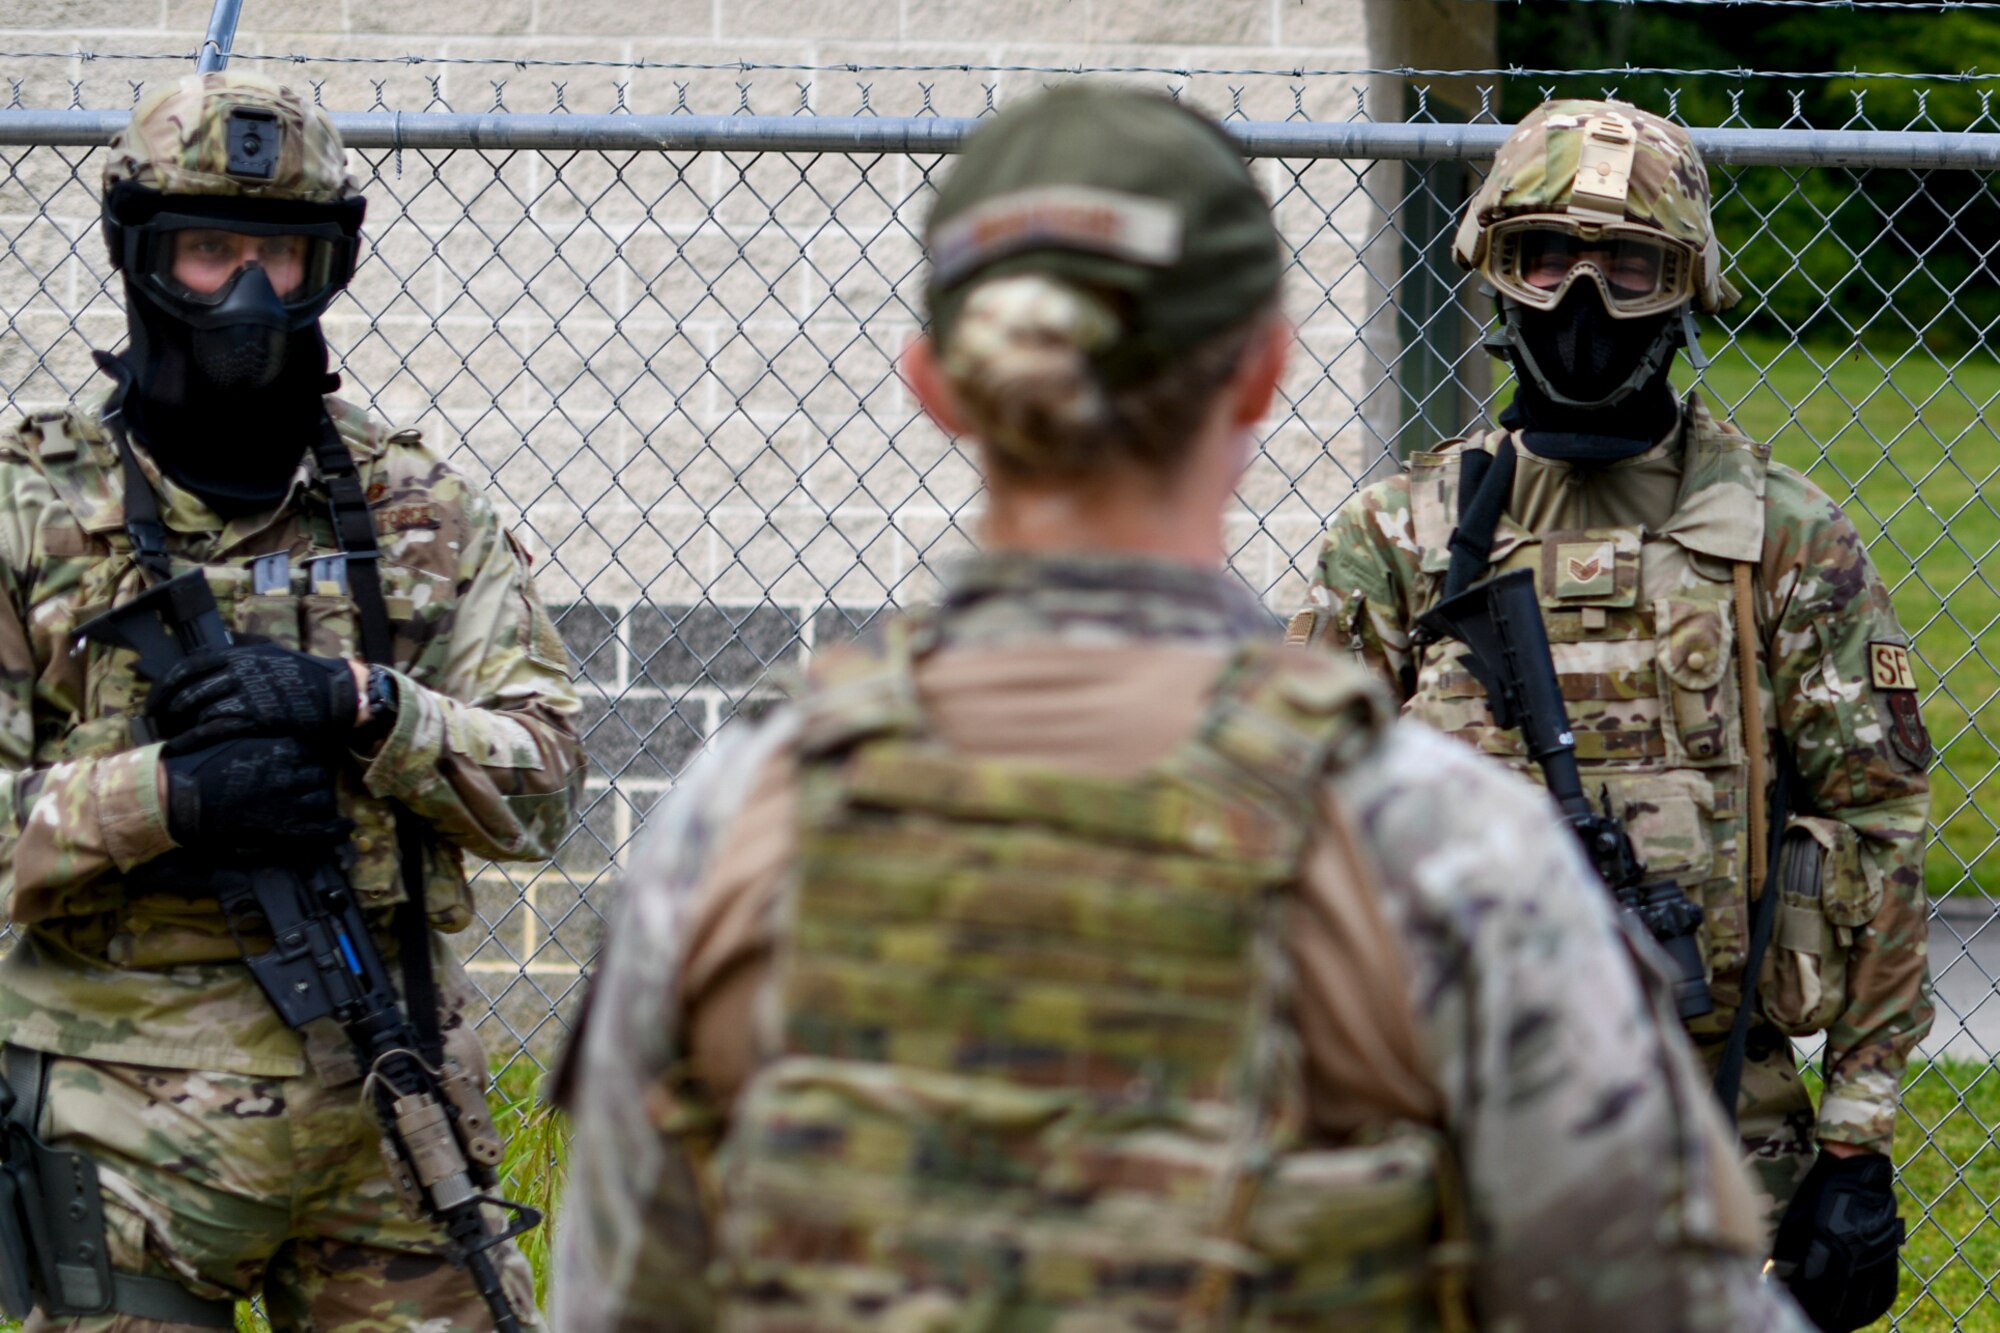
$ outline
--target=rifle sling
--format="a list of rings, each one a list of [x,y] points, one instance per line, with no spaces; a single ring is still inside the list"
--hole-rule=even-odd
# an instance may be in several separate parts
[[[1499,522],[1510,500],[1516,467],[1515,445],[1510,435],[1490,455],[1481,450],[1465,451],[1460,481],[1458,522],[1449,539],[1450,559],[1442,600],[1447,600],[1468,588],[1487,572]]]
[[[165,546],[165,527],[160,514],[157,497],[137,461],[124,426],[124,405],[131,388],[131,373],[122,360],[100,351],[93,355],[101,371],[112,377],[116,385],[101,419],[114,441],[122,469],[124,526],[133,546],[134,559],[151,585],[161,584],[172,577],[171,561]]]
[[[372,665],[394,667],[393,638],[379,571],[380,552],[372,513],[354,461],[329,414],[322,412],[320,437],[314,446],[314,459],[327,494],[334,535],[344,556],[350,591],[355,603],[363,659]],[[425,829],[401,802],[390,802],[406,899],[396,910],[392,927],[401,954],[406,1008],[419,1037],[423,1058],[436,1067],[443,1061],[437,988],[430,951],[430,935],[424,909],[424,862],[427,840]]]
[[[1777,877],[1793,774],[1789,755],[1781,747],[1777,755],[1777,780],[1766,799],[1769,764],[1757,677],[1758,650],[1763,641],[1755,625],[1751,562],[1736,562],[1732,570],[1738,649],[1739,684],[1748,767],[1749,826],[1747,832],[1747,894],[1750,906],[1750,934],[1739,1003],[1715,1077],[1715,1091],[1733,1125],[1736,1119],[1749,1030],[1756,1006],[1762,964],[1773,932],[1778,895],[1768,887]]]

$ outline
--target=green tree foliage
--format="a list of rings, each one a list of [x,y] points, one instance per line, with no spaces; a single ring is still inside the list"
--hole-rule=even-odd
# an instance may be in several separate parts
[[[1750,299],[1731,322],[1822,343],[1921,346],[1954,354],[1985,342],[2000,320],[2000,201],[1988,177],[1971,171],[1717,169],[1718,225],[1734,278]],[[1691,7],[1524,0],[1499,14],[1502,65],[1529,70],[1641,69],[1959,74],[2000,71],[2000,16],[1972,13],[1895,14],[1878,11]],[[1507,78],[1502,95],[1503,116],[1517,118],[1548,95],[1617,96],[1697,125],[2000,131],[2000,84],[1951,77],[1916,80],[1861,76],[1794,78],[1622,73],[1614,76],[1525,74]]]

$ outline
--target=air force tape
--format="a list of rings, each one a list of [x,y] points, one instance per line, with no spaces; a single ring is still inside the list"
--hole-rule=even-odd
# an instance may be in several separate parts
[[[1140,265],[1163,268],[1179,260],[1183,247],[1182,219],[1175,206],[1154,198],[1082,186],[1045,186],[1001,195],[972,208],[941,226],[930,240],[936,282],[945,287],[974,270],[1014,254],[1039,249],[1060,249],[1096,253]]]

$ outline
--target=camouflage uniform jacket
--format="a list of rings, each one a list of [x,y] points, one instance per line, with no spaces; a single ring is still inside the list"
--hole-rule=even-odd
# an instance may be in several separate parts
[[[1673,1027],[1650,947],[1623,939],[1602,893],[1530,789],[1427,727],[1400,722],[1326,786],[1325,807],[1342,811],[1371,870],[1339,881],[1382,916],[1389,947],[1351,938],[1318,960],[1299,954],[1301,1024],[1361,1025],[1360,1041],[1394,1045],[1407,1012],[1412,1056],[1461,1169],[1474,1251],[1467,1275],[1483,1329],[1804,1330],[1790,1302],[1759,1282],[1753,1255],[1762,1244],[1728,1136],[1687,1043]],[[726,1134],[741,1081],[769,1056],[751,999],[770,966],[793,856],[802,714],[789,709],[721,740],[655,815],[631,863],[590,998],[588,1020],[566,1057],[575,1079],[563,1095],[575,1129],[554,1278],[552,1324],[571,1333],[709,1328],[713,1143]],[[1234,645],[1269,622],[1231,578],[1157,563],[978,557],[951,579],[918,692],[942,720],[976,677],[1012,702],[985,697],[988,733],[1016,737],[1031,717],[1049,734],[1025,745],[1103,772],[1103,733],[1149,729],[1182,736]],[[1374,992],[1324,1014],[1328,982],[1375,972],[1387,952],[1402,994]],[[1337,1077],[1311,1081],[1314,1120],[1369,1092]],[[1100,701],[1118,715],[1100,726],[1065,709],[1064,698]],[[1135,687],[1127,666],[1202,649]],[[1648,961],[1643,986],[1628,946]]]
[[[38,414],[0,436],[0,664],[6,687],[0,694],[0,888],[21,941],[0,964],[0,1039],[71,1056],[282,1077],[301,1074],[306,1057],[242,966],[213,900],[127,893],[125,876],[174,845],[160,804],[160,746],[132,746],[128,722],[145,701],[128,654],[96,646],[73,652],[75,626],[143,588],[126,533],[117,453],[96,409]],[[398,721],[373,755],[356,754],[338,775],[342,812],[355,823],[353,884],[371,907],[404,900],[388,800],[400,801],[436,831],[424,876],[427,913],[438,930],[462,930],[474,917],[463,856],[513,860],[548,857],[573,820],[583,770],[566,652],[532,585],[527,560],[482,497],[411,430],[392,434],[357,407],[327,400],[373,508],[394,645]],[[324,656],[359,657],[355,604],[341,586],[307,586],[309,561],[339,551],[310,459],[303,463],[287,500],[272,513],[224,521],[134,450],[156,493],[176,567],[202,566],[231,628]],[[282,593],[253,592],[251,562],[281,552],[290,575]],[[451,966],[442,984],[464,994]]]
[[[1694,1029],[1718,1041],[1740,992],[1747,923],[1743,745],[1731,650],[1731,562],[1752,562],[1761,715],[1773,741],[1783,738],[1801,774],[1817,837],[1832,841],[1828,827],[1857,846],[1852,901],[1838,927],[1850,936],[1844,1007],[1789,1029],[1823,1027],[1829,1039],[1819,1138],[1887,1151],[1900,1077],[1933,1014],[1925,951],[1926,906],[1921,863],[1928,807],[1928,741],[1915,718],[1915,682],[1907,676],[1907,639],[1853,525],[1826,494],[1690,397],[1684,411],[1680,496],[1660,532],[1618,529],[1536,534],[1503,517],[1492,549],[1493,568],[1535,568],[1587,785],[1670,781],[1693,788],[1690,829],[1671,828],[1655,793],[1628,810],[1642,859],[1659,861],[1705,903],[1703,938],[1718,1009]],[[1313,604],[1293,622],[1293,633],[1349,652],[1397,685],[1409,711],[1533,773],[1515,732],[1494,728],[1483,692],[1456,664],[1455,644],[1419,646],[1411,633],[1444,586],[1464,451],[1497,449],[1504,432],[1412,457],[1408,471],[1367,488],[1336,515],[1319,558]],[[1771,967],[1759,1003],[1773,1015]]]

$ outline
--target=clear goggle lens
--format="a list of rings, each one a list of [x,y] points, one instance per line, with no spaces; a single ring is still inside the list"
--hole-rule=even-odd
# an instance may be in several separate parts
[[[1670,310],[1693,297],[1693,252],[1686,244],[1644,228],[1618,224],[1583,227],[1557,226],[1542,218],[1497,225],[1491,237],[1485,275],[1498,292],[1534,309],[1554,309],[1577,281],[1595,281],[1612,315],[1629,318]]]
[[[237,274],[253,263],[259,266],[280,300],[286,307],[307,307],[321,301],[346,279],[348,245],[337,229],[313,227],[302,230],[242,230],[190,220],[183,225],[161,218],[148,236],[143,261],[144,275],[169,295],[194,306],[216,305],[225,299]]]

